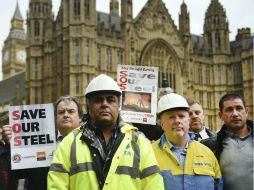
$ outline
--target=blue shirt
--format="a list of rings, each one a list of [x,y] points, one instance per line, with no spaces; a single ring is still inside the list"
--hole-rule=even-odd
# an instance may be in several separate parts
[[[176,157],[178,161],[182,168],[184,168],[185,164],[186,157],[188,145],[190,139],[188,135],[188,139],[186,144],[183,150],[182,150],[179,148],[175,146],[166,138],[166,140],[170,148],[170,149]]]

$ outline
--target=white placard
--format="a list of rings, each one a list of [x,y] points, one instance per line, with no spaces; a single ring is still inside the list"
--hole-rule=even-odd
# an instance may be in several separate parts
[[[157,98],[158,71],[157,67],[136,66],[128,65],[118,65],[117,74],[117,81],[122,91],[121,108],[121,116],[125,122],[140,123],[155,125],[156,123]]]
[[[35,105],[9,106],[9,122],[12,128],[11,149],[11,166],[12,170],[19,169],[31,168],[44,167],[50,166],[52,160],[53,154],[56,148],[55,126],[54,117],[54,111],[53,104],[39,104]]]

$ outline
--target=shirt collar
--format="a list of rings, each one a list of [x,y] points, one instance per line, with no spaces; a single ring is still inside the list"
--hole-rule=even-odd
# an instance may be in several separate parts
[[[59,130],[57,130],[56,135],[56,142],[61,142],[64,137],[62,136]]]
[[[165,143],[167,143],[170,149],[175,148],[177,148],[169,141],[168,140],[165,135],[166,134],[163,134],[160,139],[159,147],[160,145],[161,149]],[[188,144],[192,142],[195,136],[196,135],[192,133],[188,133],[188,138],[185,148],[186,150],[188,146]]]
[[[202,131],[199,132],[200,135],[202,139],[204,139],[209,138],[209,137],[206,131],[206,130],[205,126]]]

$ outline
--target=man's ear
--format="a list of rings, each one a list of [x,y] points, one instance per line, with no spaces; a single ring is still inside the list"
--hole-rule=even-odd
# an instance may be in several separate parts
[[[222,119],[222,112],[220,110],[218,113],[219,118]]]
[[[249,108],[247,107],[245,107],[245,110],[248,117]]]

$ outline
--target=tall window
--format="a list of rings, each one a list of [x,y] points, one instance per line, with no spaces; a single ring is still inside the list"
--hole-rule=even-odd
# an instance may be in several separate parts
[[[84,0],[84,8],[85,16],[89,16],[90,12],[89,10],[91,10],[89,8],[90,0]]]
[[[117,53],[117,64],[123,64],[123,54],[121,50],[118,50]]]
[[[208,126],[210,130],[214,130],[214,128],[212,122],[212,116],[210,115],[208,115]]]
[[[222,84],[221,70],[222,69],[219,64],[217,67],[216,79],[217,77],[217,84]]]
[[[202,106],[204,104],[203,99],[203,92],[200,91],[199,94],[199,100]]]
[[[101,69],[101,47],[98,46],[98,54],[97,61],[98,69]]]
[[[87,83],[89,83],[91,79],[90,75],[88,73],[87,75]]]
[[[198,83],[203,83],[202,76],[202,65],[200,64],[198,64],[198,73],[197,71],[198,79]]]
[[[36,20],[34,23],[34,34],[35,36],[39,36],[40,34],[40,25],[39,21]]]
[[[34,97],[35,103],[39,103],[39,89],[40,88],[36,87],[34,89]]]
[[[86,63],[87,64],[89,65],[90,63],[90,57],[89,53],[90,55],[89,49],[89,45],[87,41],[87,44],[85,48],[85,51]]]
[[[80,76],[78,73],[76,76],[76,94],[80,94]]]
[[[176,89],[176,82],[175,73],[170,73],[169,76],[170,76],[169,80],[169,84],[171,88]]]
[[[208,45],[208,51],[211,51],[212,49],[212,34],[210,33],[207,34],[208,36],[207,35],[208,39],[208,43],[207,41]]]
[[[37,58],[35,58],[34,72],[35,81],[37,79],[39,79],[39,66]]]
[[[106,52],[106,58],[107,70],[112,70],[112,50],[108,48]]]
[[[241,64],[236,64],[234,65],[233,66],[234,79],[234,83],[237,84],[241,84],[242,82],[242,68]]]
[[[250,71],[251,75],[251,79],[254,79],[254,65],[253,61],[254,61],[253,59],[249,59],[251,60],[247,60],[251,63],[249,64],[250,66],[250,70],[251,72]]]
[[[74,14],[75,16],[79,16],[80,14],[80,0],[74,0]]]
[[[212,107],[212,99],[211,92],[207,92],[207,105],[208,109],[211,109]]]
[[[217,50],[220,50],[221,46],[221,41],[219,31],[216,31],[215,36],[215,44],[216,42],[215,46]]]
[[[211,70],[210,72],[210,66],[206,66],[206,77],[205,75],[206,79],[206,84],[208,84],[209,86],[211,78],[210,75]]]
[[[80,45],[78,40],[76,40],[75,43],[75,50],[74,48],[75,52],[75,64],[79,64],[80,56]]]

